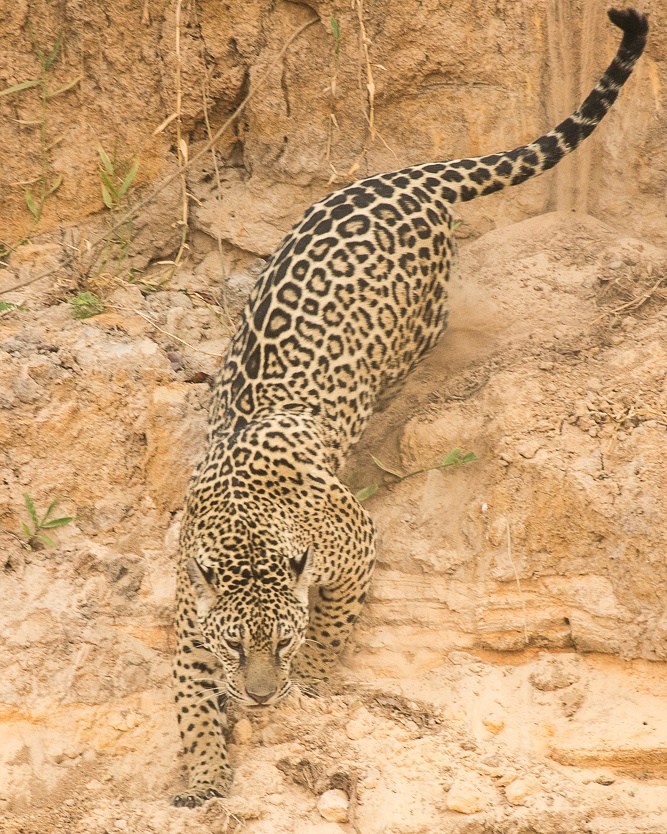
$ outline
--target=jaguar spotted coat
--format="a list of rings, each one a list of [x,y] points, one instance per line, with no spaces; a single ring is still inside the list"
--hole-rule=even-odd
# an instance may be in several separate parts
[[[546,135],[513,150],[469,159],[418,165],[364,179],[329,194],[305,213],[274,254],[252,292],[226,356],[214,396],[205,455],[195,471],[188,492],[182,532],[177,601],[178,654],[175,663],[176,703],[191,787],[173,803],[192,806],[227,792],[232,778],[224,747],[225,703],[229,697],[250,707],[277,703],[289,690],[291,673],[311,681],[323,679],[345,641],[366,596],[374,560],[374,532],[369,516],[335,475],[348,449],[358,438],[379,400],[398,385],[433,346],[445,328],[447,287],[451,263],[452,204],[515,185],[554,166],[592,132],[613,103],[646,45],[647,19],[635,11],[609,11],[609,18],[624,32],[619,50],[606,72],[578,110]]]

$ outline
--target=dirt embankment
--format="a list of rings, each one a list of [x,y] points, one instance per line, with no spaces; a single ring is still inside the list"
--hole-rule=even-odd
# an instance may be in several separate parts
[[[63,178],[45,205],[32,239],[6,258],[2,286],[56,264],[70,245],[82,253],[74,266],[6,297],[19,305],[0,317],[0,443],[2,447],[0,615],[0,812],[3,832],[218,834],[225,831],[408,834],[431,831],[650,834],[667,830],[666,503],[667,370],[667,222],[664,215],[665,127],[659,104],[667,47],[656,5],[649,51],[612,114],[583,151],[547,178],[467,206],[450,331],[396,400],[377,418],[347,464],[346,478],[355,489],[392,480],[370,458],[406,473],[438,464],[455,446],[477,454],[476,463],[421,474],[381,489],[368,503],[381,539],[372,595],[330,693],[314,700],[295,696],[262,717],[234,716],[230,743],[237,776],[231,797],[195,811],[168,807],[164,798],[179,787],[178,744],[170,692],[174,567],[184,489],[202,443],[212,375],[224,352],[240,305],[265,257],[304,207],[327,189],[331,169],[349,171],[366,142],[369,107],[356,7],[316,4],[321,21],[294,43],[221,146],[217,159],[220,187],[211,157],[188,175],[190,248],[171,282],[152,292],[179,246],[180,183],[134,222],[127,258],[112,257],[87,274],[85,239],[109,221],[101,199],[98,144],[140,167],[129,194],[173,168],[173,123],[154,139],[153,129],[175,110],[175,6],[148,2],[142,8],[17,4],[8,16],[2,87],[40,74],[31,37],[42,46],[63,35],[49,90],[82,80],[48,101],[46,122],[53,147],[41,158],[37,86],[0,98],[0,136],[12,153],[2,175],[4,235],[15,243],[32,223],[23,180]],[[376,90],[372,107],[378,131],[356,173],[513,146],[564,116],[613,52],[616,36],[596,4],[407,5],[365,3],[361,9]],[[295,3],[240,11],[205,2],[181,7],[182,123],[191,156],[206,137],[202,91],[208,91],[207,115],[214,131],[260,78],[289,32],[314,12]],[[51,531],[59,547],[27,550],[25,492],[41,512],[59,498],[55,513],[76,519]],[[68,298],[90,288],[103,297],[103,313],[75,320]],[[337,813],[327,790],[342,790],[350,804]]]

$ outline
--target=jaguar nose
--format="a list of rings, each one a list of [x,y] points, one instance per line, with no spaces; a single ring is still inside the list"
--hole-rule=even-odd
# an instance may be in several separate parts
[[[277,686],[270,689],[260,688],[256,690],[246,689],[247,694],[259,705],[262,705],[268,702],[275,694],[277,690]]]

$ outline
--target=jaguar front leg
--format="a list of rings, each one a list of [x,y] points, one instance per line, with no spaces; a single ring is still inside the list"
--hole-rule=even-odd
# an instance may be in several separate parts
[[[316,588],[311,595],[309,622],[305,642],[292,665],[292,670],[297,677],[312,684],[327,680],[333,665],[343,649],[367,596],[374,564],[374,543],[371,539],[370,546],[364,548],[355,561],[354,569],[346,573],[336,581]]]
[[[189,790],[171,797],[172,805],[194,807],[213,797],[227,795],[232,781],[232,772],[228,761],[224,734],[227,722],[226,709],[226,688],[224,672],[220,663],[214,655],[204,648],[189,590],[181,586],[179,596],[181,600],[186,600],[179,610],[176,627],[178,643],[174,666],[175,699],[184,760],[189,776]]]

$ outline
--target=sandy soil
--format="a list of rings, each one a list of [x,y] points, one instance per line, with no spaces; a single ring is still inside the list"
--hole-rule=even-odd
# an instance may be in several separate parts
[[[394,401],[376,417],[346,466],[351,487],[380,486],[367,504],[379,531],[380,553],[371,595],[330,691],[313,700],[295,692],[285,704],[257,715],[233,714],[229,738],[236,777],[231,796],[193,811],[169,807],[166,797],[183,787],[170,683],[175,562],[184,491],[202,445],[211,383],[247,294],[268,255],[306,206],[345,179],[422,161],[494,151],[528,141],[572,111],[616,49],[617,36],[597,2],[379,0],[291,3],[132,2],[64,4],[29,0],[7,4],[0,34],[0,90],[40,77],[40,56],[61,45],[43,80],[51,94],[43,110],[39,84],[0,97],[0,227],[0,290],[54,267],[52,277],[1,297],[22,307],[0,313],[0,834],[227,834],[352,834],[663,834],[667,829],[667,479],[663,462],[667,430],[667,226],[666,6],[646,0],[652,29],[647,52],[609,117],[580,151],[547,176],[461,208],[459,277],[453,286],[451,328]],[[121,265],[116,242],[92,266],[87,243],[113,222],[100,188],[100,145],[126,170],[139,163],[128,199],[134,204],[176,166],[176,110],[190,159],[250,91],[254,96],[216,148],[187,172],[188,248],[168,283],[182,230],[183,191],[177,179],[133,219]],[[73,522],[50,532],[58,547],[27,549],[25,492],[42,514],[53,500]],[[100,293],[103,313],[77,321],[68,301],[81,290]],[[455,447],[478,457],[463,467],[435,468]],[[314,15],[318,18],[264,75],[291,33]],[[25,193],[39,194],[42,182],[53,189],[34,218]],[[428,469],[397,483],[372,458],[406,475]]]
[[[371,598],[330,693],[313,700],[295,693],[286,704],[258,716],[235,714],[230,736],[236,777],[231,797],[194,811],[171,808],[165,798],[180,785],[177,736],[170,698],[174,565],[183,490],[202,441],[211,372],[229,336],[218,309],[170,291],[144,296],[134,287],[120,287],[108,297],[107,312],[84,321],[75,321],[57,286],[26,289],[18,299],[27,310],[3,315],[1,381],[5,470],[0,501],[3,541],[0,784],[4,834],[67,832],[344,832],[407,834],[444,830],[467,832],[661,832],[667,825],[667,730],[665,646],[665,477],[661,459],[667,433],[665,306],[658,290],[635,310],[627,296],[640,300],[665,273],[665,251],[618,235],[586,215],[552,214],[488,234],[463,248],[452,304],[452,327],[387,410],[377,416],[349,462],[347,478],[357,488],[386,478],[369,455],[405,472],[435,464],[454,447],[475,451],[479,460],[458,469],[430,472],[381,489],[368,503],[380,531],[380,556]],[[26,551],[21,540],[25,490],[42,510],[55,497],[76,522],[56,530],[60,548]]]

